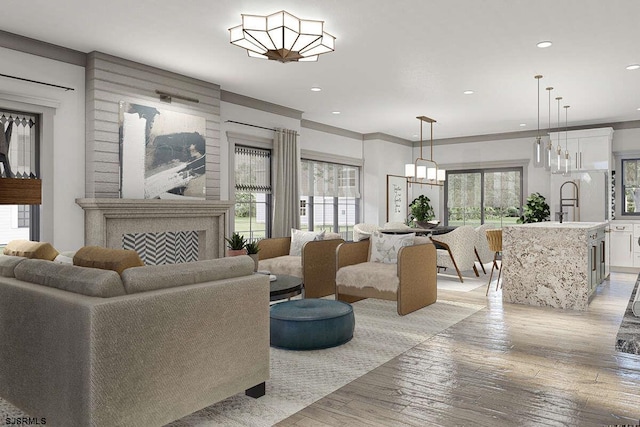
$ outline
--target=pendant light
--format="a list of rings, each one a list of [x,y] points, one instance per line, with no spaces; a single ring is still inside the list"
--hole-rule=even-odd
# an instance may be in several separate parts
[[[562,149],[560,143],[560,135],[559,130],[557,133],[558,145],[553,151],[551,159],[551,174],[562,174],[562,166],[563,154]],[[558,131],[560,128],[560,102],[562,99],[562,97],[555,97],[558,105],[557,110],[557,119],[558,117],[557,125]]]
[[[534,142],[533,165],[535,168],[543,167],[544,163],[543,156],[543,148],[541,140],[540,131],[540,79],[544,76],[540,75],[533,76],[537,81],[538,90],[537,97],[538,95],[537,110],[537,134]]]
[[[562,173],[565,177],[571,174],[571,160],[570,155],[568,149],[568,123],[567,114],[570,107],[569,105],[564,105],[565,113],[565,150],[562,167]]]
[[[548,136],[549,138],[545,147],[544,154],[544,166],[545,170],[549,171],[551,170],[553,151],[553,147],[551,139],[551,92],[553,89],[553,87],[547,87],[546,89],[548,92]]]

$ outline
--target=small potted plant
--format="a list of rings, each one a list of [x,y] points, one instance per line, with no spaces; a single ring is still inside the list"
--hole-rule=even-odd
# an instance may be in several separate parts
[[[434,211],[430,203],[430,199],[424,195],[420,195],[412,201],[409,206],[410,214],[410,218],[418,227],[425,228],[431,228],[437,225],[440,221],[434,221],[435,216]]]
[[[550,208],[545,199],[541,194],[536,192],[531,194],[527,199],[527,202],[523,209],[523,215],[516,222],[520,224],[525,223],[534,223],[538,222],[549,221],[550,215]]]
[[[246,253],[253,259],[255,264],[254,271],[254,272],[258,270],[258,265],[259,257],[258,253],[260,249],[258,246],[258,241],[253,241],[255,242],[247,242],[245,245]]]
[[[224,238],[228,244],[227,256],[232,256],[245,255],[246,253],[245,245],[247,244],[246,240],[243,236],[236,232],[231,234],[231,238]]]

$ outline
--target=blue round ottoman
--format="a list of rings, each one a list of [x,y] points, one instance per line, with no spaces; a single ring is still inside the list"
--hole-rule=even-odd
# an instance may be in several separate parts
[[[280,303],[270,306],[270,342],[272,347],[293,350],[308,350],[328,348],[343,344],[352,339],[355,323],[352,305],[340,301],[320,299],[299,299]]]

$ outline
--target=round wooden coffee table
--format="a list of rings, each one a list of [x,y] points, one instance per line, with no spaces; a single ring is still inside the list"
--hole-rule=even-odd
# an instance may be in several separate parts
[[[303,286],[302,279],[298,277],[286,275],[277,275],[277,280],[270,282],[270,301],[277,301],[290,298],[294,296],[302,294]]]

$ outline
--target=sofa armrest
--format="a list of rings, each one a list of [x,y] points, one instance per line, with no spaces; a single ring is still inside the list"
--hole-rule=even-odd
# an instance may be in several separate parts
[[[269,259],[281,256],[289,255],[291,241],[291,237],[284,237],[280,238],[271,238],[263,239],[258,241],[259,253],[258,251],[259,260]]]
[[[345,266],[362,263],[368,261],[370,239],[354,242],[344,242],[339,245],[336,250],[336,271]]]
[[[437,301],[437,281],[436,250],[433,244],[429,243],[417,245],[404,247],[400,248],[398,255],[398,275],[400,283],[398,289],[398,315],[404,315]]]
[[[303,246],[302,251],[302,267],[305,298],[318,298],[336,293],[335,292],[336,258],[336,249],[341,243],[345,243],[343,239],[326,240],[306,242]]]
[[[30,414],[46,417],[54,425],[82,426],[95,425],[162,425],[264,382],[269,376],[269,282],[265,275],[251,275],[235,278],[108,298],[94,298],[11,279],[4,279],[0,291],[0,332],[3,344],[0,348],[0,394]]]

